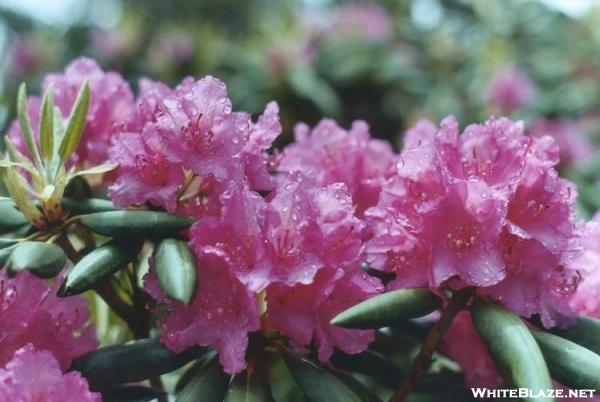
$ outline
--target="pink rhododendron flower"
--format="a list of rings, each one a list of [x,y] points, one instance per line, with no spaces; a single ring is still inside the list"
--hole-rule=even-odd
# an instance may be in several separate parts
[[[435,132],[430,123],[422,122],[407,134],[407,143],[396,164],[396,174],[383,185],[378,206],[367,210],[366,215],[372,235],[366,246],[366,261],[377,269],[396,273],[397,279],[390,284],[391,288],[411,286],[429,286],[435,289],[446,286],[456,289],[467,286],[477,286],[480,293],[494,297],[519,314],[528,317],[536,313],[541,315],[544,326],[554,326],[562,316],[573,314],[568,307],[568,300],[578,285],[579,274],[567,266],[579,249],[574,215],[575,187],[559,177],[554,167],[558,162],[557,148],[550,137],[526,137],[521,124],[502,118],[467,127],[461,136],[454,118],[446,118]]]
[[[51,84],[54,92],[54,100],[62,115],[66,119],[69,115],[79,91],[85,80],[89,82],[91,93],[90,104],[85,127],[81,142],[73,157],[72,161],[81,165],[96,165],[106,161],[112,137],[116,130],[128,120],[133,111],[134,103],[133,95],[127,82],[117,73],[102,71],[95,61],[85,58],[79,58],[68,65],[63,74],[50,74],[45,77],[42,87],[46,90]],[[27,153],[20,132],[19,123],[15,121],[8,133],[9,138],[22,152]],[[34,132],[39,136],[37,125],[39,120],[39,101],[28,102],[28,107],[34,109],[28,111],[34,123]]]
[[[364,2],[362,3],[350,3],[341,5],[337,10],[333,26],[331,28],[331,35],[358,35],[366,40],[374,42],[380,42],[388,40],[393,34],[393,29],[392,22],[385,8],[377,4]]]
[[[596,318],[600,318],[600,215],[596,214],[592,220],[586,223],[582,230],[582,237],[583,253],[573,261],[571,267],[578,270],[583,275],[583,280],[571,301],[571,306],[580,314],[590,316]]]
[[[376,204],[381,186],[384,179],[392,174],[393,170],[395,155],[387,142],[370,138],[367,124],[361,121],[354,122],[350,130],[346,131],[340,127],[332,120],[323,120],[312,130],[304,124],[297,125],[295,129],[295,142],[286,147],[278,168],[282,172],[300,171],[315,178],[319,185],[327,185],[339,182],[345,183],[348,187],[357,206],[357,212],[360,217],[365,209]]]
[[[496,73],[493,77],[488,87],[487,100],[491,107],[496,108],[502,114],[509,114],[530,104],[533,100],[535,92],[534,86],[530,79],[524,71],[514,66],[510,66]]]
[[[78,296],[62,299],[55,296],[59,280],[53,287],[49,287],[45,280],[40,279],[25,271],[20,272],[13,278],[8,278],[5,270],[0,273],[0,365],[5,364],[19,348],[29,343],[33,344],[37,350],[49,350],[59,362],[62,369],[67,369],[74,358],[94,349],[97,345],[94,326],[89,325],[89,313],[85,299]]]
[[[378,280],[360,272],[357,266],[353,270],[346,270],[324,269],[319,272],[312,283],[289,286],[282,284],[272,284],[267,293],[268,317],[269,322],[273,327],[289,337],[298,347],[306,347],[315,339],[318,346],[318,353],[320,361],[328,361],[336,347],[347,353],[353,354],[363,352],[374,339],[374,331],[364,330],[350,330],[334,326],[330,324],[331,319],[344,310],[364,300],[381,292],[382,287]]]
[[[467,386],[472,387],[495,388],[499,386],[501,382],[501,377],[497,371],[486,346],[479,336],[471,320],[471,316],[469,312],[461,312],[453,321],[450,327],[443,336],[441,347],[441,351],[459,364],[464,374]]]
[[[213,346],[219,353],[219,359],[225,371],[232,374],[241,371],[245,365],[245,353],[248,342],[248,333],[259,329],[260,323],[255,295],[250,292],[231,274],[226,260],[215,254],[197,254],[198,275],[197,296],[189,306],[178,302],[170,303],[161,323],[164,329],[161,339],[170,349],[180,352],[194,345]],[[145,286],[152,296],[165,303],[169,302],[161,292],[155,274],[151,273],[145,279]]]
[[[567,166],[583,163],[593,155],[595,147],[587,137],[580,131],[575,122],[564,119],[553,120],[549,119],[538,119],[533,122],[530,129],[530,135],[537,137],[544,136],[550,136],[554,138],[560,150],[560,155],[561,163]]]
[[[36,350],[31,344],[27,344],[18,350],[7,364],[0,371],[0,402],[101,402],[100,394],[90,392],[87,381],[74,371],[63,375],[58,361],[50,352]]]

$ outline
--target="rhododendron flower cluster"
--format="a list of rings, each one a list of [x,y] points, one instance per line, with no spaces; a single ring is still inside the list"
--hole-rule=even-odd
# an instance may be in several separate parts
[[[0,402],[35,402],[39,401],[54,402],[101,402],[100,394],[90,392],[87,382],[77,372],[71,372],[63,375],[56,359],[50,352],[38,349],[28,344],[16,351],[13,358],[0,370]]]
[[[580,273],[567,265],[579,249],[574,214],[575,187],[559,177],[554,167],[558,162],[558,149],[550,137],[529,137],[524,134],[522,125],[505,118],[493,118],[484,123],[468,126],[460,137],[457,122],[450,117],[443,120],[439,128],[428,122],[422,122],[406,134],[405,147],[398,160],[395,175],[383,186],[378,205],[365,213],[375,235],[366,245],[367,260],[373,267],[398,275],[390,287],[422,287],[459,289],[472,286],[477,287],[479,293],[497,300],[524,317],[540,314],[546,327],[555,325],[561,316],[572,314],[567,303],[580,279]]]
[[[502,114],[509,114],[527,106],[532,102],[535,94],[535,87],[526,73],[521,69],[515,66],[509,66],[499,71],[493,76],[491,81],[487,90],[487,101],[490,106],[498,111]]]

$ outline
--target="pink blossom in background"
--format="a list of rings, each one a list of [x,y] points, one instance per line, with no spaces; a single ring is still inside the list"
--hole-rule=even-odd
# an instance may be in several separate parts
[[[84,354],[96,348],[97,344],[94,327],[88,323],[90,318],[86,300],[82,297],[76,296],[62,299],[55,296],[59,280],[53,287],[49,287],[46,281],[38,278],[26,271],[19,272],[14,278],[8,278],[4,270],[0,274],[0,365],[5,364],[19,348],[29,343],[39,350],[47,350],[53,354],[60,364],[61,368],[65,370],[69,367],[73,358]]]
[[[490,356],[486,346],[479,336],[471,320],[471,316],[469,312],[461,312],[453,321],[450,327],[444,335],[441,344],[441,351],[459,364],[463,372],[467,386],[472,387],[496,388],[501,384],[501,378]]]
[[[319,360],[324,362],[329,361],[335,346],[346,353],[355,354],[364,351],[374,339],[374,331],[366,330],[349,330],[331,325],[330,321],[339,313],[356,304],[380,293],[383,289],[378,280],[360,271],[357,267],[345,271],[341,269],[321,269],[312,283],[289,286],[282,284],[272,284],[267,293],[268,321],[273,327],[289,337],[299,347],[304,348],[309,346],[313,339],[317,342]]]
[[[493,108],[497,109],[500,114],[510,114],[529,105],[533,101],[535,94],[535,88],[525,71],[515,66],[509,66],[495,73],[490,82],[487,91],[487,102]]]
[[[375,268],[396,273],[397,279],[390,284],[391,288],[406,286],[430,286],[433,290],[445,286],[455,289],[476,285],[480,294],[491,296],[525,317],[540,313],[544,325],[548,327],[564,322],[561,317],[573,315],[567,304],[580,281],[579,273],[568,265],[579,251],[579,240],[574,217],[575,188],[572,183],[559,178],[554,166],[559,162],[557,148],[550,137],[526,137],[522,125],[503,118],[489,120],[482,124],[469,125],[459,137],[458,125],[453,118],[445,118],[436,132],[429,122],[421,122],[407,134],[405,146],[396,165],[396,174],[383,185],[378,205],[367,210],[365,216],[373,236],[365,246],[367,262]]]
[[[392,174],[396,156],[388,142],[371,138],[367,124],[361,121],[354,122],[350,130],[345,130],[340,127],[332,120],[327,119],[322,121],[312,130],[304,124],[298,124],[295,129],[295,142],[289,145],[284,149],[282,158],[278,167],[278,171],[287,173],[298,171],[315,178],[318,185],[327,185],[339,182],[345,183],[348,187],[357,206],[357,213],[360,217],[365,209],[376,204],[383,181]]]
[[[334,22],[328,34],[336,37],[350,35],[357,35],[371,42],[382,42],[390,39],[393,34],[393,26],[392,21],[385,8],[380,5],[366,2],[354,3],[343,4],[334,11]]]
[[[554,138],[560,150],[560,155],[561,163],[567,166],[577,165],[586,162],[594,153],[595,147],[579,128],[574,121],[563,119],[554,120],[550,119],[538,119],[532,123],[529,132],[533,137],[548,136]]]
[[[108,150],[114,133],[125,124],[133,112],[134,104],[133,95],[129,86],[119,74],[112,72],[103,72],[94,60],[80,57],[68,65],[63,73],[47,74],[42,85],[45,91],[51,84],[53,88],[55,104],[60,109],[62,116],[66,119],[69,115],[77,95],[85,79],[89,82],[91,93],[90,105],[86,124],[81,142],[71,161],[80,165],[95,165],[105,162],[108,157]],[[27,153],[20,136],[20,126],[14,121],[8,134],[10,140],[18,146],[22,152]],[[35,110],[29,110],[30,116],[39,116],[38,101],[31,101],[28,106]],[[35,135],[39,136],[37,127],[38,118],[34,118]]]
[[[30,343],[16,351],[4,367],[0,367],[0,402],[102,402],[100,394],[90,392],[87,382],[81,375],[73,371],[63,375],[58,361],[50,352],[37,350]]]
[[[34,73],[43,67],[48,61],[49,56],[38,39],[30,35],[21,34],[11,42],[9,51],[8,51],[10,59],[10,70],[14,73],[21,76]]]

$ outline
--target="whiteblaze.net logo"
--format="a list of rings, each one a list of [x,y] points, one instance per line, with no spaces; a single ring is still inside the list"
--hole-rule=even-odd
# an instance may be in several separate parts
[[[472,388],[471,389],[472,393],[475,398],[553,398],[557,399],[564,398],[594,398],[594,389],[559,389],[537,390],[533,390],[525,388],[507,389]]]

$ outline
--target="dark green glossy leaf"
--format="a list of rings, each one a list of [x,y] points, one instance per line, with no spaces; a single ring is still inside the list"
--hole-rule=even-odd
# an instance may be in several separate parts
[[[108,277],[120,269],[124,268],[127,264],[135,259],[140,251],[141,242],[125,242],[113,240],[104,244],[92,251],[79,261],[69,272],[57,294],[62,297],[81,293],[90,289],[102,280]]]
[[[190,227],[193,222],[191,219],[172,215],[163,212],[147,211],[109,211],[89,214],[81,216],[81,223],[91,230],[99,234],[111,237],[140,237],[159,238],[172,236]]]
[[[548,369],[539,347],[528,329],[518,316],[497,304],[483,303],[477,303],[472,310],[472,316],[476,329],[487,346],[498,370],[509,385],[519,388],[529,388],[535,394],[541,390],[552,389],[552,384]],[[532,397],[523,399],[528,402],[550,400],[543,398]]]
[[[100,348],[76,359],[70,368],[80,372],[94,388],[106,387],[112,385],[143,381],[172,371],[186,364],[196,356],[197,352],[186,352],[178,354],[171,351],[157,340],[145,339],[122,344]]]
[[[588,317],[578,317],[575,325],[567,329],[561,330],[552,330],[551,332],[563,338],[567,339],[588,349],[600,355],[600,320]]]
[[[24,270],[28,270],[40,278],[50,278],[54,277],[63,269],[67,262],[67,258],[63,250],[58,245],[41,242],[27,241],[17,245],[11,255],[8,263],[8,267],[11,272],[16,272]]]
[[[553,379],[557,380],[562,384],[577,389],[594,389],[600,392],[600,356],[597,354],[575,343],[555,335],[540,331],[531,331],[534,337],[541,349]]]
[[[91,198],[89,199],[84,199],[66,198],[66,197],[62,199],[61,203],[63,210],[70,212],[71,215],[75,215],[88,214],[99,212],[116,211],[117,209],[114,205],[110,200],[98,199]]]
[[[262,361],[255,361],[255,363],[239,374],[234,377],[230,385],[224,402],[274,402],[265,369]]]
[[[359,381],[352,376],[348,374],[341,372],[332,372],[335,376],[343,382],[364,401],[373,402],[382,402],[380,398],[378,397],[368,389]]]
[[[69,159],[69,158],[78,146],[85,127],[90,98],[90,90],[87,81],[82,84],[82,86],[75,101],[68,120],[64,135],[60,144],[58,152],[61,160],[63,162]]]
[[[403,379],[404,373],[402,369],[385,356],[375,351],[368,350],[359,354],[351,355],[336,351],[332,357],[331,362],[338,368],[347,371],[361,374],[375,378],[378,382],[392,388],[399,387]]]
[[[441,300],[429,291],[422,289],[401,289],[376,296],[352,307],[335,316],[331,322],[331,324],[347,328],[370,329],[375,329],[393,325],[410,318],[420,317],[428,314],[438,309],[441,305]]]
[[[0,232],[10,232],[20,228],[28,224],[28,222],[24,215],[17,209],[15,204],[11,199],[5,198],[0,200]]]
[[[156,245],[154,254],[155,258],[155,271],[160,285],[165,294],[172,299],[188,304],[193,300],[196,287],[196,265],[194,257],[185,240],[167,239],[160,242]]]
[[[122,386],[115,386],[101,392],[103,402],[148,402],[165,395],[164,391],[159,389],[141,386],[131,385],[126,385]]]
[[[1,268],[7,265],[9,259],[12,253],[17,246],[17,244],[13,244],[13,245],[0,249],[0,268]]]
[[[365,402],[370,400],[359,395],[348,385],[333,374],[306,358],[299,356],[285,348],[282,352],[283,357],[290,372],[306,396],[313,402]]]
[[[229,376],[223,371],[216,355],[201,365],[193,369],[193,375],[177,396],[176,402],[195,402],[199,401],[208,402],[223,402],[226,393],[229,380]]]

